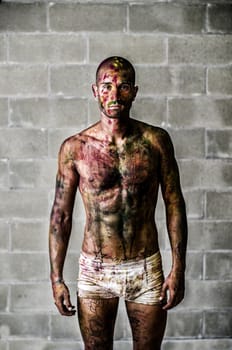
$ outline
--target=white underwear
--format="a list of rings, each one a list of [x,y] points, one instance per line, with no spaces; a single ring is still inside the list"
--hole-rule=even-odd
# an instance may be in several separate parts
[[[100,262],[85,256],[81,253],[79,261],[78,294],[79,297],[101,299],[108,298],[123,297],[125,300],[140,303],[154,305],[164,303],[159,300],[164,279],[160,251],[151,256],[140,260],[132,260],[120,263],[110,263]]]

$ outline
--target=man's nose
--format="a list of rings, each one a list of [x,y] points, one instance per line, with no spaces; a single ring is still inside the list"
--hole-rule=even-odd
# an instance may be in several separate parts
[[[111,95],[111,99],[114,101],[116,101],[120,99],[120,89],[116,87],[113,89],[112,88]]]

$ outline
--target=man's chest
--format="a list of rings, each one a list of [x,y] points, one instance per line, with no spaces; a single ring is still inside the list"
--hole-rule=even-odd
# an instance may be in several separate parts
[[[82,183],[89,188],[104,189],[111,188],[118,184],[119,185],[138,185],[145,182],[155,174],[158,164],[158,157],[151,145],[143,141],[124,143],[121,147],[117,147],[114,145],[106,145],[102,143],[88,143],[83,146],[76,162],[76,166]]]

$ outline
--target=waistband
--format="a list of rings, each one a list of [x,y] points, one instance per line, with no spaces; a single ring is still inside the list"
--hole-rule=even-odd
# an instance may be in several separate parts
[[[80,253],[80,257],[79,260],[80,264],[83,263],[86,265],[91,266],[98,264],[105,268],[109,267],[110,268],[114,267],[118,268],[122,267],[125,268],[133,266],[133,268],[137,266],[139,267],[143,266],[152,262],[153,263],[157,261],[157,263],[161,261],[161,256],[160,251],[157,251],[157,252],[150,256],[142,259],[136,260],[138,259],[131,259],[126,261],[116,262],[103,262],[98,258],[90,258],[85,256],[83,252]]]

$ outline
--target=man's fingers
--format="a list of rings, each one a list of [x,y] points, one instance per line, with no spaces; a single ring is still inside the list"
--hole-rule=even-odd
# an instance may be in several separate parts
[[[183,292],[176,293],[176,291],[174,290],[169,290],[169,297],[167,302],[166,305],[164,305],[163,309],[166,310],[168,310],[174,307],[180,303],[183,299]]]
[[[67,308],[64,304],[61,305],[56,303],[56,305],[61,315],[66,316],[71,316],[75,315],[76,311],[74,307]]]
[[[159,297],[160,301],[161,301],[165,299],[166,299],[166,295],[168,287],[165,282],[162,287],[161,294],[160,295],[160,299]]]
[[[72,307],[72,306],[69,293],[64,293],[64,303],[65,305],[68,309]]]
[[[164,305],[163,309],[166,310],[168,310],[174,307],[177,303],[175,301],[175,296],[170,294],[170,295],[166,304],[167,305]]]
[[[59,311],[61,315],[66,316],[72,316],[74,315],[76,311],[74,306],[71,305],[71,302],[69,306],[67,305],[66,304],[66,303],[63,297],[62,298],[55,301],[55,304]]]
[[[64,298],[64,304],[66,305],[64,305],[67,311],[72,313],[73,315],[75,312],[75,306],[73,306],[70,299],[70,295],[65,293]]]
[[[164,310],[167,310],[173,307],[174,305],[173,306],[174,300],[174,295],[169,289],[169,294],[168,299],[166,303],[163,307]]]

